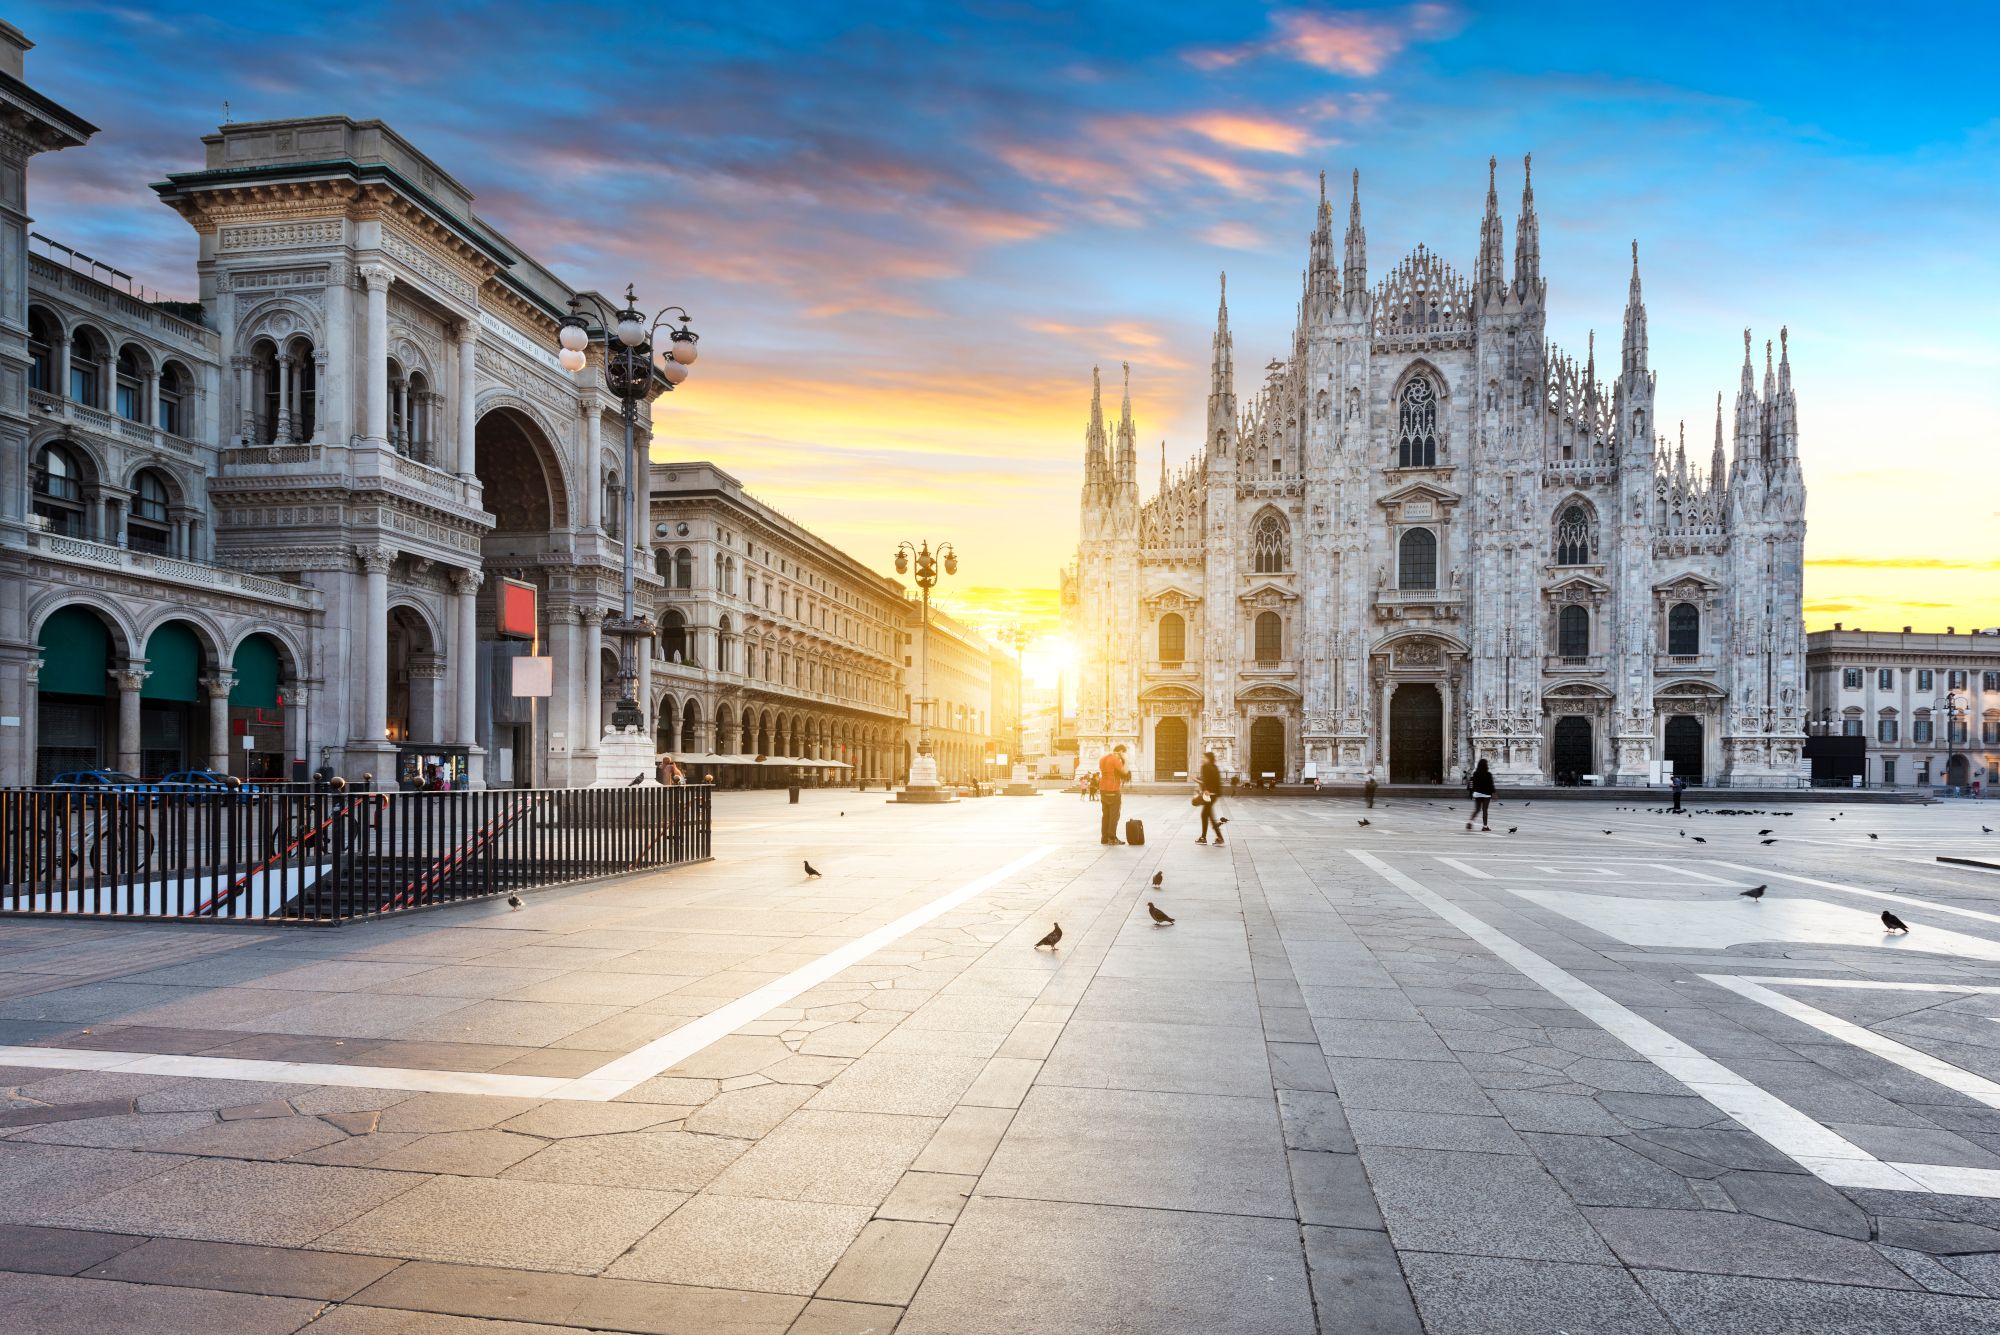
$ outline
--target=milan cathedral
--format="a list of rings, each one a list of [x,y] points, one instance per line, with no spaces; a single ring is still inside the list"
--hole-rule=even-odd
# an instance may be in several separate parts
[[[1766,344],[1760,390],[1748,330],[1727,453],[1721,395],[1707,469],[1659,432],[1636,244],[1616,374],[1601,381],[1593,347],[1580,363],[1545,341],[1545,294],[1531,177],[1524,180],[1510,279],[1492,171],[1471,280],[1420,245],[1370,287],[1357,172],[1339,259],[1324,179],[1292,348],[1239,408],[1225,289],[1217,317],[1204,444],[1189,466],[1162,476],[1152,498],[1141,501],[1128,369],[1120,419],[1108,430],[1095,371],[1085,443],[1079,550],[1063,577],[1063,611],[1082,656],[1075,726],[1084,763],[1124,742],[1136,776],[1167,782],[1194,772],[1203,749],[1244,780],[1446,782],[1485,758],[1502,783],[1659,781],[1668,771],[1708,785],[1788,783],[1801,771],[1805,667],[1801,600],[1805,497],[1788,351]]]

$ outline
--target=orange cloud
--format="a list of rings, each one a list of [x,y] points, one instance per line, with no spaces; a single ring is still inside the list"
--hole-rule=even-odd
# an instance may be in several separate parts
[[[1266,243],[1262,234],[1251,224],[1238,221],[1224,221],[1211,226],[1198,234],[1202,240],[1212,245],[1225,248],[1249,251],[1258,251],[1265,248]]]
[[[1187,117],[1181,123],[1197,134],[1228,147],[1296,157],[1321,142],[1301,125],[1268,118],[1223,112],[1210,112]]]
[[[1272,15],[1273,34],[1263,39],[1234,47],[1206,48],[1187,53],[1186,59],[1198,68],[1209,70],[1224,69],[1261,56],[1275,56],[1340,75],[1365,78],[1379,74],[1393,58],[1413,42],[1447,34],[1455,25],[1458,12],[1451,6],[1434,3],[1419,3],[1394,12],[1284,10]]]

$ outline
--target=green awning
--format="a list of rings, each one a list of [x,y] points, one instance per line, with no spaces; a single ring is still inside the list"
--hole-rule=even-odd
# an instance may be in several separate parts
[[[269,636],[254,634],[245,639],[236,651],[233,661],[235,681],[230,694],[229,704],[235,708],[269,710],[277,708],[280,676],[280,660],[277,646]]]
[[[43,661],[37,680],[39,693],[100,696],[110,693],[110,631],[95,614],[81,607],[65,607],[52,614],[44,623],[38,639]]]
[[[183,622],[168,622],[157,629],[147,641],[145,655],[148,674],[140,693],[143,699],[194,702],[201,698],[200,678],[203,660],[200,644],[192,629]]]

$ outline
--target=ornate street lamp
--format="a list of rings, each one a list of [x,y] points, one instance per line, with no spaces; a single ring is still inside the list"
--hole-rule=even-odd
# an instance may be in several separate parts
[[[931,590],[938,583],[940,562],[945,574],[956,574],[957,565],[956,552],[949,543],[940,543],[935,550],[926,540],[914,545],[906,541],[899,545],[894,559],[897,574],[909,573],[912,561],[915,565],[915,580],[921,592],[924,634],[920,663],[920,728],[917,759],[912,765],[905,789],[937,789],[936,763],[932,760],[929,733],[930,702],[927,677],[930,622],[929,606]]]
[[[642,488],[636,475],[635,434],[637,406],[659,392],[669,392],[684,381],[697,355],[698,336],[688,327],[692,319],[683,308],[669,305],[649,320],[638,308],[634,288],[628,284],[624,308],[612,311],[596,296],[579,293],[570,297],[570,314],[562,319],[559,330],[560,364],[573,375],[585,369],[590,342],[603,342],[606,388],[621,402],[624,434],[624,513],[621,525],[622,567],[622,607],[619,621],[607,625],[620,644],[620,694],[611,719],[613,729],[645,731],[645,714],[637,700],[637,666],[635,642],[649,633],[649,622],[635,615],[633,545],[641,533],[636,502]],[[601,323],[594,332],[582,309],[586,300],[596,308]],[[676,318],[680,327],[671,329],[663,346],[659,340],[660,330]]]

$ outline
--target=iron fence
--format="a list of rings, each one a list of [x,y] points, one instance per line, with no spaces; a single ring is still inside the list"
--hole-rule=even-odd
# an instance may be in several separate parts
[[[63,788],[0,789],[0,915],[336,924],[627,872],[700,861],[710,857],[711,791],[707,786],[370,793],[299,790],[198,794]]]

